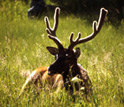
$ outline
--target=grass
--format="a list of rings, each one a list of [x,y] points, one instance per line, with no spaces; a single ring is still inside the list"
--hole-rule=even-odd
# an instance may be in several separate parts
[[[91,80],[93,84],[93,94],[94,95],[90,96],[91,101],[89,102],[86,101],[79,95],[74,103],[71,96],[66,91],[62,90],[62,92],[56,94],[52,93],[54,90],[48,90],[44,89],[41,93],[37,93],[33,87],[33,84],[19,99],[18,96],[21,88],[25,81],[25,78],[21,74],[22,71],[30,70],[31,71],[38,67],[43,66],[49,66],[55,59],[50,55],[46,49],[46,46],[56,46],[52,41],[48,39],[45,29],[45,24],[42,18],[38,20],[37,19],[31,20],[27,18],[27,11],[28,7],[21,2],[17,2],[11,3],[6,1],[1,3],[0,12],[0,107],[4,107],[8,106],[13,107],[17,106],[46,107],[64,106],[71,107],[73,106],[78,107],[124,107],[124,23],[118,26],[114,27],[108,22],[105,23],[102,29],[98,35],[91,41],[77,46],[81,48],[81,55],[77,61],[87,70]],[[76,37],[79,30],[82,34],[82,37],[86,36],[92,32],[91,22],[90,24],[85,18],[78,17],[72,15],[60,17],[60,21],[57,33],[58,37],[66,48],[69,44],[69,36],[72,31],[74,32]],[[49,21],[53,22],[52,17]]]

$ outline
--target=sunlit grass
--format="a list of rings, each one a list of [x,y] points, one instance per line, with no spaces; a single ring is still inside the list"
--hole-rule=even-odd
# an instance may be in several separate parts
[[[106,21],[100,33],[90,42],[79,45],[81,51],[81,55],[78,60],[78,61],[88,72],[93,84],[93,94],[90,99],[92,101],[88,102],[79,95],[74,103],[72,96],[65,91],[63,89],[62,92],[55,94],[54,95],[53,90],[49,91],[45,89],[39,93],[36,92],[33,86],[24,92],[24,93],[19,99],[18,96],[21,88],[25,81],[25,77],[21,75],[22,71],[31,71],[38,67],[43,66],[49,66],[55,59],[46,51],[46,46],[56,46],[52,41],[48,39],[45,29],[45,24],[43,20],[44,17],[38,20],[36,19],[32,20],[28,19],[26,14],[28,7],[20,2],[16,2],[16,4],[12,4],[5,2],[0,8],[0,82],[0,107],[9,106],[48,106],[52,107],[57,106],[68,106],[66,107],[74,106],[79,107],[82,105],[90,107],[96,106],[105,107],[123,107],[124,105],[124,45],[124,24],[120,25],[121,26],[114,27]],[[65,47],[68,47],[69,43],[69,37],[71,32],[74,32],[76,38],[79,31],[82,33],[82,37],[86,36],[92,32],[92,23],[89,23],[86,19],[77,17],[70,15],[71,16],[60,17],[60,21],[57,33],[58,38],[60,39]],[[52,23],[53,21],[51,18],[50,20]]]

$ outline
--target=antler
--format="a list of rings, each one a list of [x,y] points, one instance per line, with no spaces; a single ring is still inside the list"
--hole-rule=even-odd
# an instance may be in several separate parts
[[[63,49],[63,47],[61,43],[57,37],[56,36],[56,31],[58,26],[59,20],[60,7],[59,9],[58,6],[55,10],[54,17],[54,23],[53,28],[50,27],[50,23],[48,18],[46,15],[45,20],[45,22],[47,27],[46,30],[48,34],[48,37],[54,41],[57,45],[60,50],[60,48]]]
[[[75,34],[71,33],[70,39],[70,43],[71,43],[68,48],[69,49],[74,49],[72,48],[78,44],[86,42],[94,38],[100,31],[104,21],[105,17],[105,15],[106,15],[108,11],[106,9],[102,8],[101,7],[99,19],[98,21],[98,25],[96,21],[93,22],[93,33],[88,36],[84,38],[80,39],[81,35],[80,31],[78,34],[78,36],[74,41],[73,39],[73,35]]]
[[[58,6],[55,10],[54,17],[54,24],[52,29],[50,26],[49,18],[46,16],[45,18],[46,26],[47,26],[46,30],[49,35],[56,36],[56,31],[58,26],[59,20],[60,7],[59,9]]]

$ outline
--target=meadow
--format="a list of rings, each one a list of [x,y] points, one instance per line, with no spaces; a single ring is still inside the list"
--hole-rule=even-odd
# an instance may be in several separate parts
[[[108,21],[105,22],[100,32],[92,41],[82,44],[78,45],[81,50],[81,55],[77,61],[86,69],[91,80],[93,85],[93,92],[91,96],[89,96],[90,101],[87,101],[80,95],[77,96],[74,103],[72,96],[68,94],[68,92],[64,90],[56,94],[53,93],[54,90],[49,90],[49,91],[44,88],[40,93],[37,93],[32,84],[29,89],[24,92],[22,96],[18,98],[20,90],[26,79],[23,75],[31,71],[32,71],[38,67],[44,66],[48,66],[54,61],[54,57],[50,55],[50,53],[46,50],[46,46],[57,46],[49,38],[48,40],[47,34],[45,30],[44,15],[39,19],[28,19],[27,15],[27,11],[29,7],[21,2],[13,2],[11,3],[8,1],[0,3],[0,107],[29,107],[27,106],[34,107],[56,107],[54,106],[63,107],[124,107],[124,22],[122,21],[120,25],[114,26]],[[59,26],[57,31],[57,35],[60,40],[65,47],[68,47],[69,43],[69,37],[71,32],[74,32],[75,36],[77,36],[78,32],[82,32],[82,37],[89,35],[92,31],[92,23],[88,21],[86,17],[77,17],[73,15],[60,15],[60,21]],[[49,22],[53,23],[52,16]]]

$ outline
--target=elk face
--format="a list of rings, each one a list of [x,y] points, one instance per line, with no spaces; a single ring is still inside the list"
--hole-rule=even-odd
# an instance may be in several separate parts
[[[63,49],[59,50],[56,48],[51,47],[47,47],[48,51],[53,55],[55,56],[55,62],[54,62],[49,66],[48,70],[48,74],[51,75],[58,73],[61,74],[67,71],[69,71],[70,67],[75,66],[73,65],[77,64],[77,59],[80,55],[80,49],[78,48],[77,47],[75,51],[67,49]]]
[[[52,63],[48,69],[48,74],[51,75],[58,73],[60,73],[61,74],[66,72],[66,74],[73,65],[77,65],[77,58],[78,58],[80,54],[80,50],[78,47],[75,52],[74,50],[73,52],[73,49],[76,45],[87,42],[93,39],[100,31],[104,21],[106,13],[107,13],[107,10],[103,8],[101,8],[98,23],[95,21],[93,23],[93,32],[88,36],[84,38],[81,38],[81,33],[79,32],[77,37],[74,41],[73,38],[73,34],[74,36],[73,32],[71,33],[70,38],[70,44],[67,49],[63,47],[63,46],[59,40],[56,35],[56,31],[58,26],[59,21],[59,17],[60,9],[58,8],[55,9],[54,19],[54,23],[53,28],[51,28],[48,17],[45,17],[46,28],[47,34],[48,32],[48,37],[55,42],[58,48],[58,49],[51,47],[47,47],[48,51],[53,55],[55,56],[55,62],[53,64]]]

